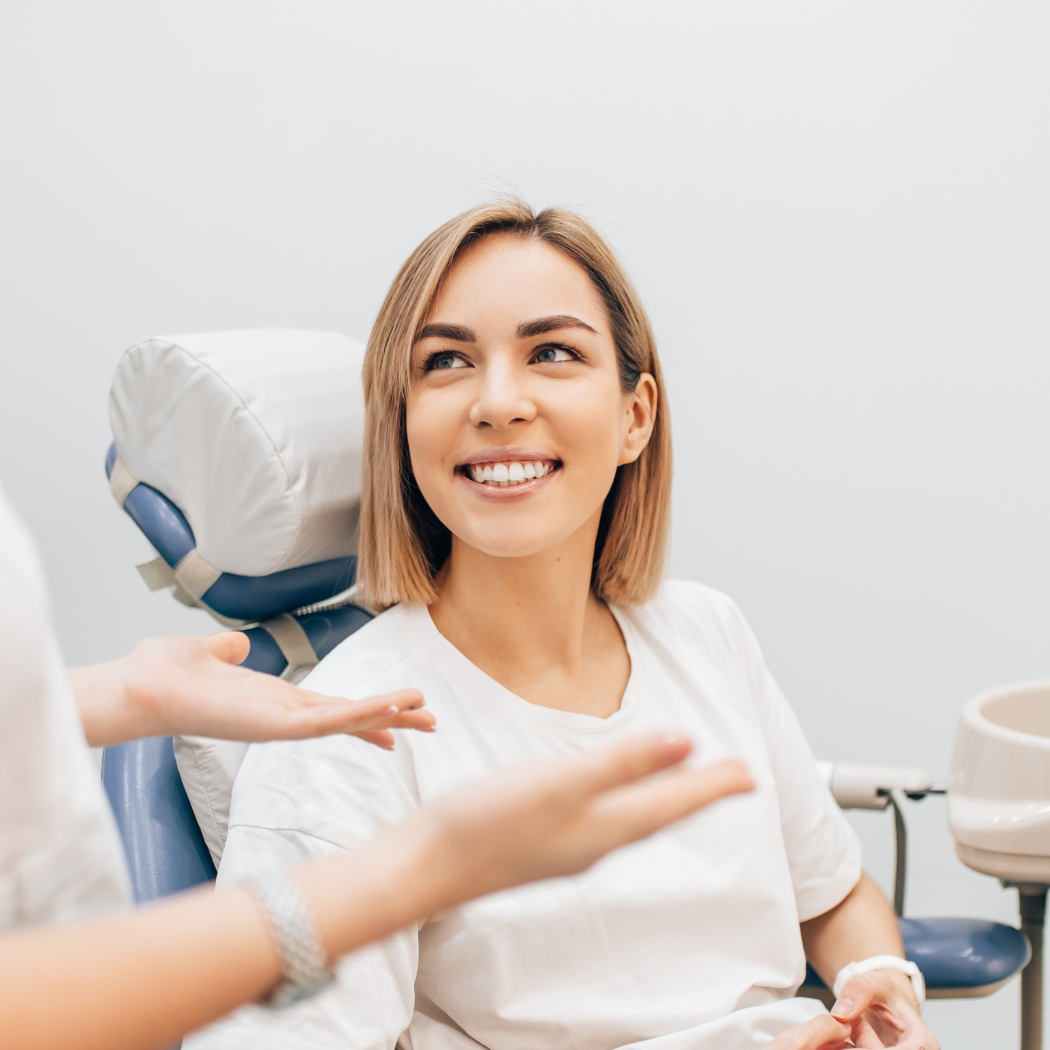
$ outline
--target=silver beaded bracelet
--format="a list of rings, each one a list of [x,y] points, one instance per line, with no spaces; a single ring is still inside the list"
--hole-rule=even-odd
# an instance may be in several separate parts
[[[329,966],[312,911],[304,894],[295,883],[277,872],[245,879],[245,886],[253,893],[265,916],[279,956],[284,980],[261,1001],[275,1010],[316,994],[333,980],[334,974]]]

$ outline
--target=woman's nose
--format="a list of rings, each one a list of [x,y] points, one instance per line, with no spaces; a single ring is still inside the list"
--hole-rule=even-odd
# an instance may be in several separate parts
[[[518,422],[527,422],[534,418],[536,413],[535,405],[524,389],[523,376],[519,376],[514,368],[497,365],[485,368],[477,399],[471,409],[470,420],[476,426],[490,426],[496,429],[502,429]]]

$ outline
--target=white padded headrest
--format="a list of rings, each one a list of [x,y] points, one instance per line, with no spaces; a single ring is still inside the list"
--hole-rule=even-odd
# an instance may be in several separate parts
[[[135,478],[156,488],[182,510],[193,530],[199,554],[222,572],[256,576],[355,553],[360,487],[364,409],[360,377],[364,347],[345,336],[333,333],[278,329],[256,329],[155,338],[130,348],[119,361],[110,394],[110,417],[117,453]]]

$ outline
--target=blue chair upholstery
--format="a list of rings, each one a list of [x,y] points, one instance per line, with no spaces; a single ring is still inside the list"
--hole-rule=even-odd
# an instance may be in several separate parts
[[[1021,929],[988,920],[950,917],[903,918],[899,920],[907,958],[915,962],[922,971],[932,997],[949,997],[964,991],[991,990],[1017,974],[1026,966],[1031,957],[1031,946]]]
[[[898,919],[907,958],[918,965],[923,974],[929,998],[953,998],[987,994],[1020,972],[1031,958],[1031,946],[1022,931],[1006,924],[986,920],[949,917],[903,918]],[[826,992],[820,998],[830,998],[830,994],[816,972],[808,965],[804,988],[816,992]]]
[[[106,748],[103,754],[102,778],[123,840],[135,901],[140,904],[179,892],[214,878],[216,873],[177,770],[171,737],[153,737]]]
[[[360,607],[352,605],[343,605],[295,616],[304,631],[319,660],[324,658],[337,644],[357,630],[372,618],[370,614]],[[244,631],[251,643],[251,650],[243,665],[251,669],[273,675],[280,675],[287,666],[287,661],[271,635],[263,627],[252,627]]]

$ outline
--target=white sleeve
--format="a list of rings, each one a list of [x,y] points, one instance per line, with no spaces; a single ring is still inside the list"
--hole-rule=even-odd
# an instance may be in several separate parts
[[[783,834],[800,922],[823,914],[841,901],[857,883],[861,874],[861,849],[857,837],[818,774],[815,759],[796,716],[765,663],[756,638],[737,607],[726,598],[734,643],[746,667],[762,726],[777,792]]]
[[[416,806],[406,747],[396,757],[353,738],[335,737],[324,740],[252,746],[237,782],[229,832],[218,879],[220,884],[237,881],[252,873],[293,865],[353,849],[385,825],[399,820]],[[412,1020],[418,953],[418,930],[414,927],[348,955],[337,963],[335,982],[315,997],[278,1011],[250,1005],[184,1041],[185,1050],[290,1050],[352,1047],[356,1050],[392,1050]]]
[[[64,670],[52,627],[43,574],[34,543],[0,491],[0,665],[4,676],[0,688],[0,932],[17,926],[85,920],[126,908],[132,901],[122,843],[87,745],[77,705]]]

